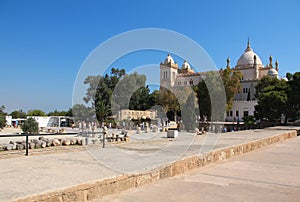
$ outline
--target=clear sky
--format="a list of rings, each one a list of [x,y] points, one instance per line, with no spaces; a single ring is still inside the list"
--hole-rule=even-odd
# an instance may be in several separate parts
[[[282,1],[271,0],[231,1],[204,1],[198,0],[174,1],[150,0],[146,1],[138,0],[109,0],[105,1],[61,0],[35,0],[0,0],[0,91],[0,105],[5,105],[8,112],[15,110],[22,109],[26,111],[30,109],[41,109],[47,112],[55,109],[66,110],[72,105],[72,92],[77,73],[88,54],[101,43],[117,34],[134,29],[147,28],[160,28],[172,30],[186,35],[202,46],[208,52],[218,68],[225,67],[226,59],[230,55],[232,65],[236,64],[237,60],[245,49],[248,37],[250,38],[252,48],[260,57],[265,65],[268,61],[268,57],[272,54],[273,60],[278,59],[279,63],[279,73],[282,77],[288,72],[300,71],[299,56],[300,40],[300,1],[296,0]],[[154,65],[164,59],[165,55],[157,61],[151,61]]]

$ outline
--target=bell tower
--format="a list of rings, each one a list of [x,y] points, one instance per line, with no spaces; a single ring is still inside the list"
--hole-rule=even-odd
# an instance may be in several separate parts
[[[168,55],[162,64],[162,61],[160,64],[160,88],[165,88],[169,89],[174,86],[178,72],[178,64],[174,62],[174,60],[169,53]]]

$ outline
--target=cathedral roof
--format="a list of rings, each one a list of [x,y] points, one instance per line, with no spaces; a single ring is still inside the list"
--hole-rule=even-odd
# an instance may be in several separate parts
[[[254,63],[254,55],[256,58],[256,64],[261,65],[262,65],[262,62],[258,55],[256,54],[250,46],[250,43],[248,39],[248,41],[247,48],[246,48],[244,53],[243,54],[239,59],[237,63],[237,66],[242,66],[253,65]]]
[[[168,54],[168,55],[164,61],[164,64],[170,64],[168,63],[175,64],[174,60],[170,54]]]
[[[184,62],[185,63],[183,63],[181,68],[184,69],[191,69],[191,68],[189,64],[185,59]]]
[[[275,69],[271,68],[273,69],[268,70],[268,75],[272,77],[278,77],[278,73]]]

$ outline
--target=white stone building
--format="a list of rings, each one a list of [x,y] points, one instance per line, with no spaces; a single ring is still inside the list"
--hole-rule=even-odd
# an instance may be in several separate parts
[[[244,52],[240,57],[235,67],[230,67],[230,58],[227,59],[227,64],[226,68],[231,68],[235,71],[239,71],[242,73],[243,77],[241,81],[242,88],[240,92],[234,96],[234,101],[233,106],[231,111],[227,112],[226,121],[235,121],[239,120],[241,121],[244,116],[254,115],[255,110],[254,106],[257,105],[257,101],[255,98],[255,86],[257,83],[263,76],[268,75],[272,77],[278,77],[278,61],[275,62],[275,67],[273,67],[273,59],[271,55],[269,58],[269,63],[265,67],[260,58],[253,50],[250,46],[250,43],[248,39],[247,47]],[[205,72],[194,72],[186,60],[179,69],[177,62],[176,64],[170,54],[169,54],[162,64],[160,64],[160,83],[161,87],[169,88],[179,86],[190,86],[197,85],[205,75]]]
[[[124,120],[139,119],[146,119],[148,118],[153,120],[157,118],[157,111],[155,110],[144,110],[146,111],[138,110],[134,110],[124,109],[120,111],[118,115],[118,120],[120,121]]]

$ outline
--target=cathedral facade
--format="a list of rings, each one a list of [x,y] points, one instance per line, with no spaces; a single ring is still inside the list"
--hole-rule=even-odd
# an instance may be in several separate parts
[[[226,121],[242,121],[243,116],[254,116],[255,110],[255,105],[257,105],[257,101],[255,97],[255,87],[257,83],[263,76],[268,75],[272,77],[278,77],[278,61],[276,60],[273,67],[273,59],[271,55],[269,58],[269,63],[264,66],[259,56],[252,49],[248,40],[247,46],[244,52],[240,57],[237,62],[237,64],[233,67],[230,66],[230,58],[227,58],[227,63],[226,68],[231,68],[235,71],[240,71],[242,74],[241,87],[242,85],[241,91],[235,95],[233,105],[231,111],[228,111],[226,115]],[[170,88],[178,86],[190,86],[197,85],[205,76],[206,72],[194,72],[189,63],[185,60],[180,69],[178,65],[174,60],[170,54],[169,54],[164,61],[160,63],[160,86],[166,88]]]

